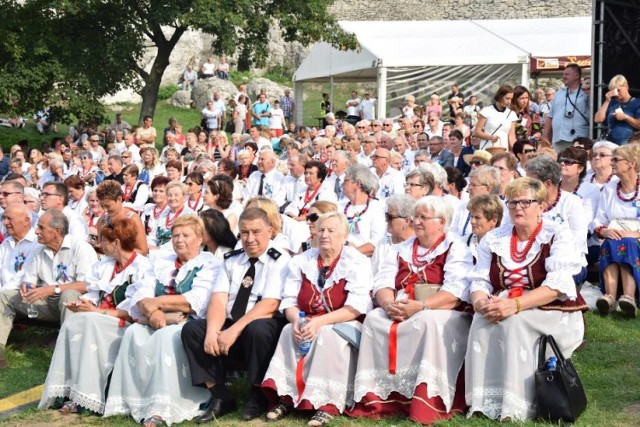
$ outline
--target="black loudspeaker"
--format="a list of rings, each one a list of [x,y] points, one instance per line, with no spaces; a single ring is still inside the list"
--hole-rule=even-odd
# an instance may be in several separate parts
[[[593,37],[592,72],[592,113],[595,113],[604,100],[604,94],[608,89],[608,83],[613,76],[620,74],[624,75],[628,81],[631,95],[640,98],[640,0],[594,0],[593,5],[594,28]],[[594,135],[598,135],[597,127]]]

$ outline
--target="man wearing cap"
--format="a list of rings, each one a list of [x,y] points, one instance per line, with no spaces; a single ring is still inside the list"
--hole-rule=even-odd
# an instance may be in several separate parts
[[[375,98],[371,98],[370,93],[365,93],[364,98],[361,102],[359,107],[360,117],[363,119],[371,121],[375,119],[375,104],[376,100]]]

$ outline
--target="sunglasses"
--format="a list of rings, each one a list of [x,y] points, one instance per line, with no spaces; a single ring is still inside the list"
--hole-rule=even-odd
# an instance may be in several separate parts
[[[315,223],[319,218],[319,214],[315,213],[311,213],[306,216],[306,220],[312,223]]]
[[[530,154],[535,153],[538,151],[535,149],[525,149],[523,150],[524,154]]]
[[[577,160],[569,158],[559,158],[558,161],[559,164],[569,165],[573,165],[581,163]]]
[[[405,218],[404,217],[397,215],[391,215],[387,213],[385,213],[385,218],[386,222],[391,222],[395,219],[401,218]]]
[[[618,157],[612,157],[611,161],[614,163],[617,163],[622,161],[626,161],[627,159],[622,158]]]
[[[470,164],[472,166],[480,166],[485,164],[484,162],[477,160],[473,160],[475,161],[471,161]]]

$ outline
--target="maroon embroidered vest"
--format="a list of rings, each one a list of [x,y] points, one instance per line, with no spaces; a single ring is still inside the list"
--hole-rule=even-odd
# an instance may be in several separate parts
[[[410,264],[398,255],[398,268],[395,279],[395,288],[396,292],[404,289],[409,285],[413,285],[421,283],[426,283],[433,285],[442,286],[444,279],[444,266],[450,250],[451,243],[446,251],[436,257],[421,270],[417,272],[412,271]],[[458,311],[468,311],[470,305],[463,301],[453,310]]]
[[[297,300],[297,305],[300,310],[311,316],[325,314],[329,311],[334,311],[343,307],[347,299],[348,293],[345,289],[346,283],[346,279],[341,279],[331,287],[323,289],[322,293],[326,307],[322,300],[319,289],[312,284],[308,278],[303,273],[301,286]]]
[[[395,289],[398,291],[404,289],[408,284],[427,283],[441,286],[444,280],[444,265],[449,252],[449,247],[445,252],[437,256],[419,272],[414,272],[407,261],[398,256],[398,270],[395,279]]]
[[[540,287],[546,278],[547,273],[545,263],[550,253],[551,244],[553,243],[553,238],[550,243],[542,244],[541,249],[532,262],[525,266],[526,274],[529,283],[526,289],[534,289]],[[497,296],[501,291],[510,288],[505,283],[505,278],[509,276],[510,272],[502,263],[501,257],[492,252],[492,260],[489,273],[489,279],[493,287],[493,294]],[[588,311],[588,307],[578,290],[576,290],[577,296],[574,301],[569,300],[563,301],[558,299],[538,308],[542,310],[581,311]]]

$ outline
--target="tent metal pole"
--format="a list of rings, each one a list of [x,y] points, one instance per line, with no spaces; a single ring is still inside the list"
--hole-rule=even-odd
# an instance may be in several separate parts
[[[334,79],[332,74],[330,77],[330,94],[331,112],[337,111],[335,110],[334,97]]]
[[[531,58],[532,57],[528,56],[527,61],[522,64],[521,73],[521,82],[522,86],[529,88],[530,78],[530,64]]]
[[[378,67],[377,74],[377,112],[376,117],[381,120],[385,118],[387,113],[386,111],[387,89],[387,67]]]
[[[303,92],[303,83],[300,81],[295,81],[294,86],[295,114],[295,118],[294,118],[296,125],[304,125],[304,121],[303,100],[304,99]]]

